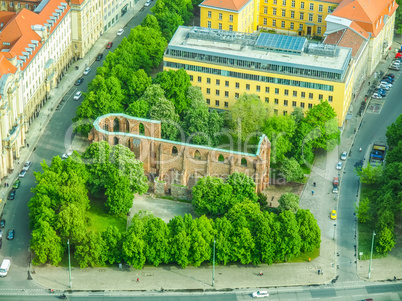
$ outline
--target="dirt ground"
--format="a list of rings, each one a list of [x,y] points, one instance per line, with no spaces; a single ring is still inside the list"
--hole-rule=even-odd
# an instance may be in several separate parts
[[[278,200],[282,194],[291,192],[299,196],[301,195],[303,184],[295,183],[288,183],[285,185],[270,185],[269,188],[265,189],[263,193],[268,196],[267,197],[267,202],[269,207],[278,207],[279,205]]]

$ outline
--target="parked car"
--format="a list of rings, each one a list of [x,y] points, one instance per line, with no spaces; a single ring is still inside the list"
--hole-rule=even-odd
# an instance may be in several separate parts
[[[258,292],[253,292],[252,295],[253,298],[260,298],[269,297],[269,293],[266,291],[256,291]]]
[[[382,80],[380,83],[380,84],[384,84],[389,86],[391,89],[392,85],[392,84],[386,81]]]
[[[76,87],[77,86],[81,85],[84,80],[84,78],[82,77],[78,79],[77,80],[75,83]]]
[[[68,152],[63,154],[62,157],[62,159],[66,159],[70,156],[71,156],[73,152],[72,151],[68,151]]]
[[[336,166],[337,171],[338,170],[341,170],[342,168],[342,161],[339,161]]]
[[[124,29],[119,29],[117,33],[118,36],[120,36],[124,33]]]
[[[147,0],[145,4],[143,5],[147,7],[150,6],[151,2],[151,0]]]
[[[0,228],[4,228],[6,223],[5,220],[6,219],[2,219],[0,222]]]
[[[96,61],[100,61],[102,59],[103,55],[102,53],[99,53],[96,58]]]
[[[10,192],[10,193],[7,199],[10,200],[14,200],[16,192],[14,189]]]
[[[23,170],[25,169],[21,170],[21,172],[19,174],[19,178],[24,178],[26,174],[27,170]]]
[[[385,75],[392,78],[393,78],[396,76],[392,73],[388,73],[388,74]]]
[[[18,189],[20,185],[20,183],[21,183],[19,179],[17,179],[14,183],[13,187],[14,189]]]
[[[377,93],[373,93],[372,98],[377,99],[382,99],[382,96],[381,95]]]
[[[73,98],[75,100],[79,100],[82,96],[82,92],[81,91],[77,91]]]
[[[337,214],[336,210],[332,210],[330,216],[330,217],[332,220],[336,220],[337,218]]]
[[[381,89],[375,89],[375,91],[373,92],[377,93],[383,97],[387,96],[386,95],[386,94],[385,90]]]
[[[389,70],[399,71],[400,69],[400,68],[395,66],[391,66],[390,65]]]
[[[381,80],[384,81],[385,81],[392,84],[394,81],[394,79],[393,78],[385,77]]]
[[[92,68],[88,67],[86,68],[85,69],[83,74],[85,75],[88,75],[90,73],[91,69]]]
[[[383,89],[388,91],[389,89],[390,91],[391,86],[390,88],[389,84],[384,84],[386,83],[382,84],[382,83],[378,85],[377,88],[379,89]]]
[[[9,240],[13,240],[15,235],[15,230],[11,229],[9,229],[7,233],[7,239]]]
[[[24,164],[23,169],[24,170],[28,171],[32,164],[32,162],[30,161],[28,161]]]
[[[333,191],[331,192],[335,193],[338,193],[339,180],[338,177],[334,177],[333,182]]]
[[[341,160],[346,160],[347,156],[347,152],[345,151],[344,153],[343,151],[340,157]]]
[[[113,44],[113,42],[109,42],[106,47],[106,49],[108,49],[112,48]]]

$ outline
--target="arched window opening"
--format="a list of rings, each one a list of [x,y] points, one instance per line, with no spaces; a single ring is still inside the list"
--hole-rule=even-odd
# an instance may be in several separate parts
[[[223,155],[221,153],[218,158],[219,163],[220,162],[224,162],[225,160]]]
[[[141,122],[139,125],[139,134],[141,135],[145,135],[145,128],[143,124]]]
[[[173,146],[172,151],[172,155],[177,155],[178,153],[177,147],[175,146]]]
[[[128,120],[126,118],[125,123],[125,132],[128,133],[129,133],[130,129],[130,125]]]
[[[201,160],[201,155],[199,151],[197,150],[196,150],[194,155],[194,159]]]
[[[241,161],[241,166],[246,167],[247,167],[247,160],[244,158],[242,158]]]
[[[115,118],[113,124],[113,131],[116,132],[120,132],[120,127],[118,118]]]
[[[109,123],[105,123],[103,126],[103,130],[108,132],[109,131],[108,124]]]
[[[118,137],[114,137],[114,145],[115,145],[119,144],[119,140]]]

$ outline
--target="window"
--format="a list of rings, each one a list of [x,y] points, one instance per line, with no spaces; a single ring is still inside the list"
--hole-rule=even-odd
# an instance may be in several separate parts
[[[282,0],[282,5],[285,6],[286,6],[286,0]]]
[[[198,82],[201,83],[202,81],[202,80],[201,76],[198,76]]]
[[[309,99],[313,99],[313,93],[309,93]]]
[[[233,22],[233,15],[229,15],[229,21],[232,22]]]
[[[216,79],[216,85],[219,86],[220,84],[220,80],[218,79]]]
[[[5,6],[5,1],[2,1],[2,6]]]
[[[207,84],[210,84],[211,82],[211,78],[207,78]]]
[[[281,21],[281,28],[285,28],[285,21]]]
[[[239,98],[239,93],[235,93],[235,97],[236,99]]]
[[[313,14],[308,14],[308,19],[311,23],[313,20]]]
[[[276,5],[277,4],[277,0],[273,0],[273,4]]]
[[[206,91],[207,94],[210,94],[210,88],[207,88]]]
[[[218,25],[220,30],[222,30],[222,23],[218,23],[220,24]]]
[[[292,0],[291,5],[291,7],[295,7],[295,0]]]
[[[303,24],[299,24],[299,30],[303,30]]]
[[[278,116],[278,110],[276,109],[274,109],[274,115],[277,116]]]
[[[216,90],[216,96],[219,96],[220,94],[220,90]]]
[[[296,101],[292,101],[292,107],[296,107]]]
[[[285,109],[283,112],[283,116],[286,116],[287,115],[287,111]]]
[[[304,108],[305,107],[305,103],[303,102],[301,102],[300,105],[301,108]]]
[[[193,75],[190,75],[190,81],[193,81]]]
[[[264,7],[263,12],[265,14],[269,13],[268,12],[268,8],[266,7]]]
[[[294,28],[294,24],[292,21],[290,24],[290,30],[293,30]]]
[[[305,92],[301,92],[301,98],[305,98]]]
[[[229,31],[233,31],[233,25],[229,25]]]
[[[323,95],[321,94],[319,94],[318,99],[321,100],[323,99]]]
[[[275,8],[273,8],[273,15],[276,15],[277,9]]]
[[[317,18],[318,23],[322,23],[322,15],[318,15]]]
[[[25,8],[28,9],[29,9],[29,4],[25,4]]]
[[[309,103],[308,106],[309,110],[310,109],[313,107],[311,103]]]
[[[282,17],[285,17],[286,15],[286,10],[282,10]]]
[[[269,87],[265,87],[265,93],[269,93],[270,89]]]
[[[18,8],[21,8],[21,4],[19,3],[17,4]]]
[[[289,90],[287,89],[284,90],[284,95],[287,95],[285,96],[289,95]]]
[[[219,100],[215,100],[215,106],[219,106]]]
[[[293,97],[297,97],[297,91],[293,91]]]
[[[309,6],[309,10],[314,10],[314,3],[310,3]]]
[[[219,13],[219,18],[218,16],[219,20],[222,20],[222,13]]]
[[[291,18],[294,18],[295,16],[295,12],[293,11],[291,11]]]
[[[317,34],[321,34],[321,27],[317,27]]]
[[[224,107],[227,108],[228,108],[228,102],[224,102]]]
[[[212,15],[211,11],[208,11],[208,18],[211,18],[212,16]]]
[[[211,21],[208,21],[208,28],[211,28]]]
[[[332,102],[333,100],[333,96],[328,96],[328,102]]]
[[[269,97],[265,97],[265,103],[269,103]]]
[[[303,9],[304,9],[304,2],[301,2],[300,6],[301,4],[300,8]]]
[[[274,100],[274,102],[277,106],[279,102],[279,101],[276,97]]]
[[[250,90],[250,84],[246,84],[246,90]]]
[[[240,86],[239,82],[236,82],[235,85],[236,88],[238,89]]]
[[[272,26],[275,27],[276,27],[276,20],[273,20],[272,22]]]
[[[9,2],[9,6],[12,7],[13,7],[13,2]]]
[[[279,94],[279,88],[275,88],[275,94]]]
[[[288,106],[288,100],[284,100],[284,106]]]
[[[228,87],[229,87],[229,81],[225,81],[225,86]]]
[[[260,92],[260,86],[258,84],[256,87],[256,91],[259,92]]]
[[[320,4],[318,7],[318,11],[321,12],[323,12],[323,5]]]
[[[225,91],[225,97],[229,97],[229,91]]]
[[[263,25],[267,25],[267,18],[264,18],[263,21]]]
[[[304,13],[301,12],[300,15],[300,20],[303,20],[304,18]]]

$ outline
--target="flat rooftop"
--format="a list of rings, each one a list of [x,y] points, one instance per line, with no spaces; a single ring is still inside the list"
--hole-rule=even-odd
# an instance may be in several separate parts
[[[256,62],[268,65],[271,64],[289,67],[330,72],[341,74],[341,79],[346,74],[351,57],[351,49],[332,45],[309,43],[307,39],[303,37],[280,35],[263,33],[259,34],[257,33],[249,34],[197,27],[189,27],[181,26],[177,30],[169,44],[167,49],[195,52],[202,55],[210,55]]]

